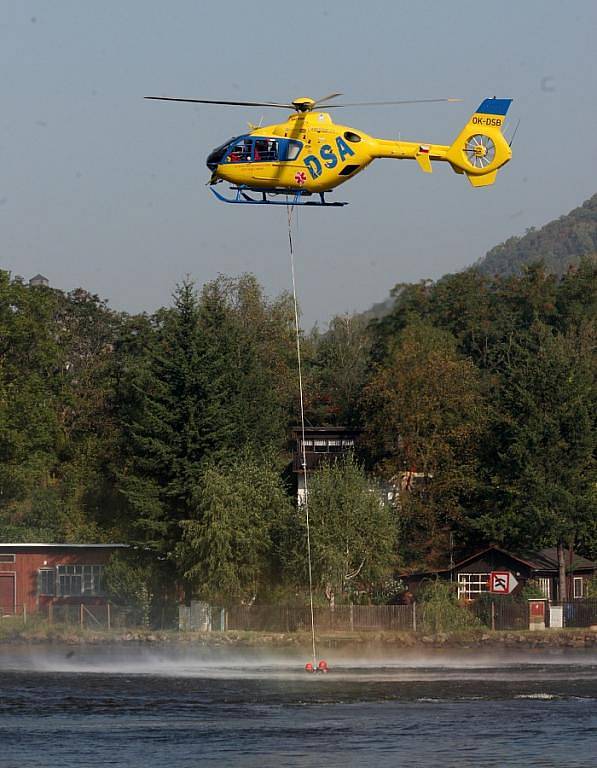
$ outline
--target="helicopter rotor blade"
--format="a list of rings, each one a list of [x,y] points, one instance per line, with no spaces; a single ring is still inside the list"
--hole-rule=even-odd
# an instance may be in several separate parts
[[[293,104],[266,102],[239,101],[209,100],[171,97],[166,97],[146,96],[145,99],[181,102],[237,106],[273,107],[289,109],[294,109]]]
[[[371,106],[394,105],[398,105],[424,103],[453,102],[459,102],[463,100],[459,98],[440,98],[438,99],[424,99],[404,100],[388,101],[366,102],[361,102],[341,104],[333,104],[328,106],[328,109],[361,106]]]
[[[314,106],[338,97],[344,95],[340,93],[332,93],[314,101]]]

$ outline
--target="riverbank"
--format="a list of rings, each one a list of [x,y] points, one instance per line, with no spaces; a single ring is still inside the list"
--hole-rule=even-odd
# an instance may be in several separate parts
[[[127,630],[95,630],[64,625],[50,625],[45,621],[24,626],[5,619],[0,626],[0,645],[113,645],[133,643],[221,648],[260,648],[308,650],[311,646],[311,635],[307,632],[281,633],[228,631],[224,632],[184,632],[173,630],[154,631],[141,629]],[[317,634],[317,643],[320,648],[348,651],[360,649],[387,651],[410,648],[496,649],[501,648],[597,648],[597,627],[586,628],[550,629],[542,631],[491,631],[479,629],[437,633],[376,631],[358,632],[325,632]]]

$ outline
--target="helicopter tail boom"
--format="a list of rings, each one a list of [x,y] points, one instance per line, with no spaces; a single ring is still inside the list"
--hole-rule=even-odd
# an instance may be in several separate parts
[[[466,124],[452,145],[443,145],[384,140],[375,140],[372,149],[372,158],[414,159],[425,173],[432,173],[432,161],[444,161],[449,163],[455,172],[466,175],[474,187],[490,185],[494,183],[498,170],[509,161],[512,155],[511,149],[502,132],[502,127],[511,99],[485,99]]]

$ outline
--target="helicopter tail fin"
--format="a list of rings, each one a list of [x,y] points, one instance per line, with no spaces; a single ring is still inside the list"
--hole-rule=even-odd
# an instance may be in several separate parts
[[[444,157],[452,166],[455,172],[465,174],[473,186],[487,186],[494,183],[498,169],[510,160],[512,151],[502,132],[505,117],[512,101],[511,99],[488,98],[484,100],[469,120]]]

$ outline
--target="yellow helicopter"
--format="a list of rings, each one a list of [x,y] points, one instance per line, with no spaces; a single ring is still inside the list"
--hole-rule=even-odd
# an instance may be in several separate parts
[[[432,173],[432,161],[447,161],[456,173],[465,175],[474,187],[488,186],[494,183],[498,170],[512,158],[511,146],[502,134],[502,127],[512,99],[487,98],[483,101],[451,145],[374,138],[359,130],[334,123],[327,112],[320,111],[318,106],[342,95],[334,93],[317,100],[305,97],[296,98],[289,104],[270,102],[222,101],[168,97],[145,97],[156,100],[224,105],[281,108],[295,110],[285,122],[266,126],[251,126],[248,133],[231,138],[209,154],[206,163],[212,174],[209,184],[216,197],[223,202],[247,204],[316,205],[343,206],[346,202],[328,202],[324,195],[353,177],[378,158],[415,159],[423,172]],[[423,99],[406,101],[362,102],[326,105],[325,109],[443,101],[459,101],[459,99]],[[221,182],[229,182],[234,195],[227,198],[214,187]]]

